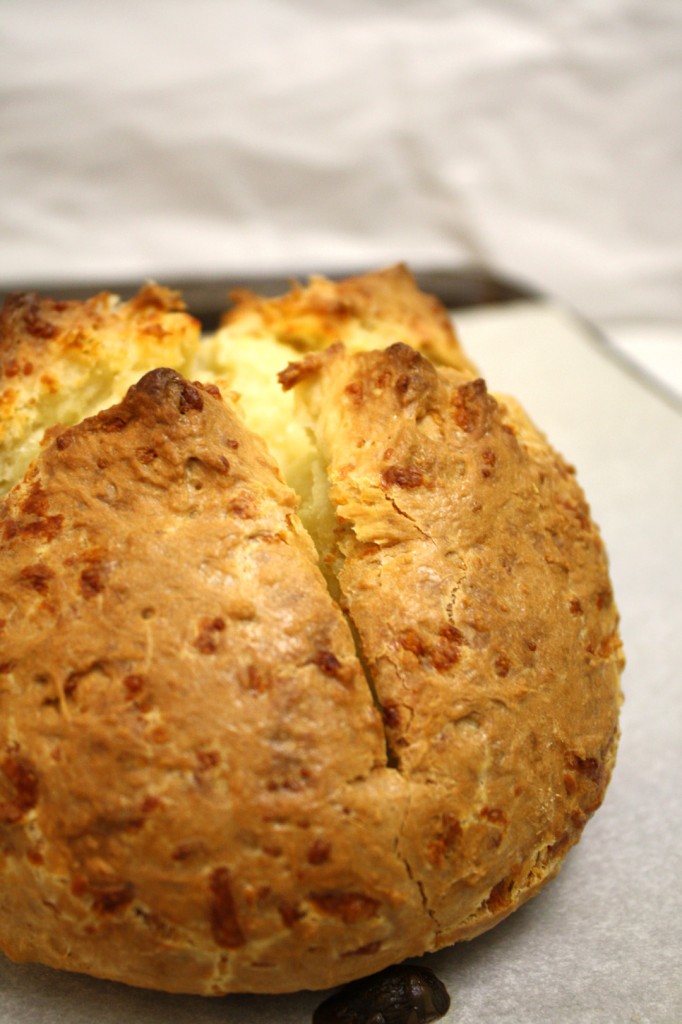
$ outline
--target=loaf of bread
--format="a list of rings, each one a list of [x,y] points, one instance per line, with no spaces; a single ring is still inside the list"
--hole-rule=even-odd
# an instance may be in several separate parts
[[[2,318],[0,459],[7,492],[0,509],[0,947],[12,958],[168,991],[210,994],[326,988],[479,934],[507,916],[552,878],[604,795],[617,749],[622,654],[605,550],[574,473],[511,399],[494,398],[460,347],[446,314],[401,267],[338,283],[317,279],[277,300],[241,295],[221,330],[205,341],[175,295],[150,285],[128,305],[106,297],[67,305],[34,296],[12,299]]]

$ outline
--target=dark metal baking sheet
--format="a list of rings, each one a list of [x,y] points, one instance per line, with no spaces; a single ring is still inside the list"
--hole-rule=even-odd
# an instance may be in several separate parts
[[[451,270],[439,269],[413,270],[419,286],[424,290],[435,295],[450,309],[459,309],[535,298],[540,294],[531,287],[493,270],[471,265],[465,265]],[[311,275],[309,270],[303,273],[271,275],[230,275],[205,277],[156,275],[155,279],[166,286],[181,292],[190,312],[199,318],[207,331],[213,329],[230,303],[229,295],[233,290],[248,289],[262,296],[274,296],[288,291],[293,281],[304,281]],[[4,299],[10,292],[37,291],[58,299],[84,299],[104,289],[125,299],[135,294],[141,284],[140,280],[127,279],[108,281],[83,281],[76,284],[56,281],[39,284],[32,282],[0,291],[0,299]],[[365,272],[367,268],[339,272],[319,270],[333,280]]]

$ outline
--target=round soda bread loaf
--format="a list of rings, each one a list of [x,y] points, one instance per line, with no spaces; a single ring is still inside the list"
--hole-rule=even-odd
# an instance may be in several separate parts
[[[0,946],[11,957],[168,991],[211,994],[325,988],[475,935],[500,921],[550,880],[603,797],[616,753],[622,657],[605,551],[574,473],[511,400],[494,398],[460,348],[444,311],[400,267],[335,284],[320,278],[276,301],[242,295],[218,334],[203,343],[176,295],[151,286],[127,306],[105,296],[82,304],[18,297],[4,313],[1,356],[3,417],[0,450],[7,491],[0,512]]]

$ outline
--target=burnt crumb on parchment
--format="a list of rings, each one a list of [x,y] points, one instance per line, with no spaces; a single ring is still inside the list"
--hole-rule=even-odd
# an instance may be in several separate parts
[[[351,983],[335,993],[318,1006],[313,1015],[313,1024],[427,1024],[445,1015],[450,1007],[450,997],[444,985],[429,968],[403,964],[390,967],[379,973]]]

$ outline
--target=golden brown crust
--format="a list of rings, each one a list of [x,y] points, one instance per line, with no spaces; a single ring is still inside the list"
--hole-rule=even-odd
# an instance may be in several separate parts
[[[481,932],[506,916],[552,877],[604,794],[615,757],[622,658],[604,548],[572,471],[511,401],[495,400],[467,365],[439,368],[404,343],[354,353],[338,342],[284,369],[280,382],[295,394],[301,431],[314,431],[320,451],[311,515],[328,519],[316,532],[319,553],[296,515],[298,503],[261,440],[214,384],[192,384],[170,368],[146,373],[121,402],[73,426],[52,427],[35,462],[0,508],[0,945],[9,955],[173,992],[282,991],[330,986]],[[363,300],[363,281],[348,285],[359,317]],[[328,487],[329,516],[319,494],[322,477]]]

